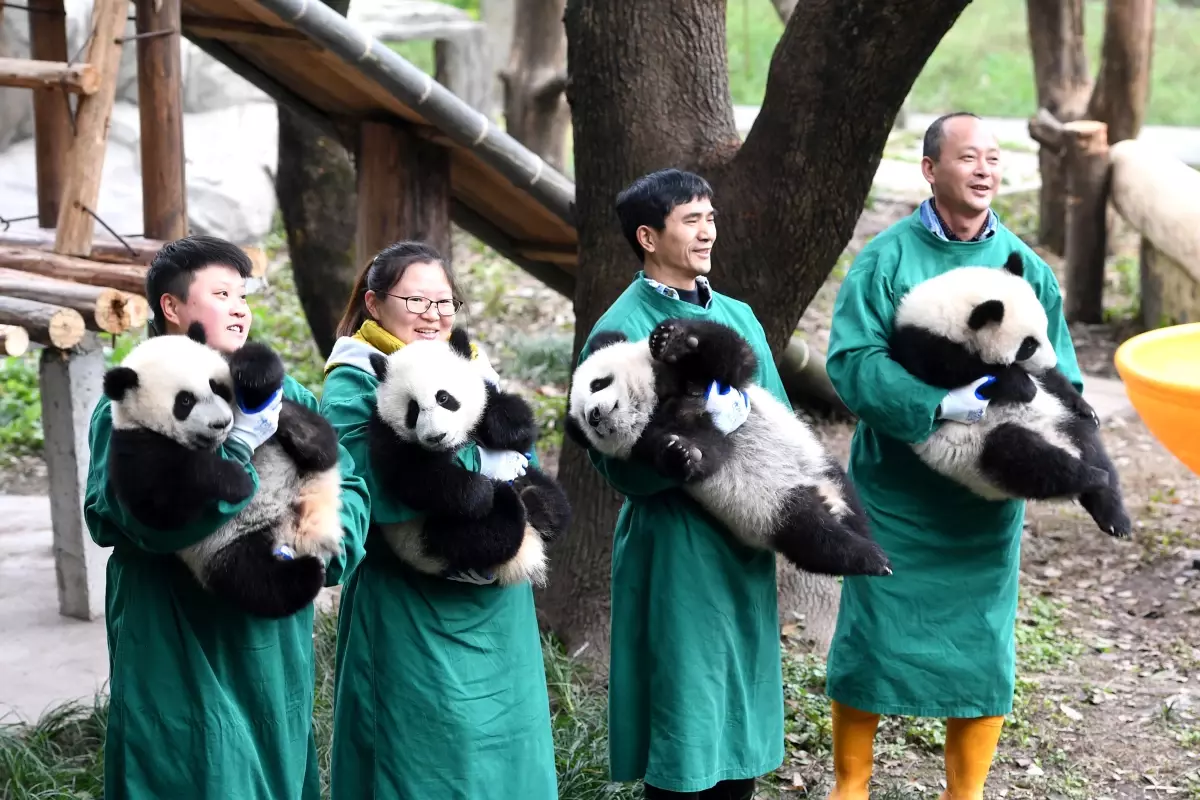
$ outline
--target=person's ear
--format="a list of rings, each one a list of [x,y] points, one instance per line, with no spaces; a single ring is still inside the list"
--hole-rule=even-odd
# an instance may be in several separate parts
[[[921,171],[926,182],[932,184],[934,181],[934,173],[933,175],[934,164],[933,160],[927,156],[923,156],[921,160]]]
[[[654,231],[648,226],[642,225],[637,230],[635,234],[640,245],[645,252],[655,252],[656,247]]]
[[[183,304],[177,297],[169,293],[164,293],[160,299],[160,306],[163,317],[167,323],[178,329],[183,329],[181,313],[181,308]]]
[[[374,291],[368,289],[364,295],[364,303],[368,313],[371,318],[377,320],[379,319],[378,307],[379,301],[377,296]]]

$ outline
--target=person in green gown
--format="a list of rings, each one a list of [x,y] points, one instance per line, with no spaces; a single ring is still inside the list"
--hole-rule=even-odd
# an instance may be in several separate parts
[[[836,391],[859,420],[852,442],[849,473],[865,505],[876,539],[892,561],[894,573],[884,581],[869,577],[844,577],[839,614],[827,662],[827,694],[832,700],[836,800],[866,800],[872,770],[874,737],[880,714],[946,717],[945,765],[947,786],[941,800],[980,800],[1006,714],[1011,711],[1015,679],[1015,625],[1024,501],[986,501],[925,466],[910,449],[946,420],[968,424],[988,411],[969,386],[947,393],[915,379],[887,356],[887,339],[898,302],[913,285],[950,269],[968,265],[1001,267],[1013,250],[1022,254],[1025,274],[1044,306],[1059,369],[1082,392],[1082,380],[1063,312],[1059,287],[1051,269],[996,217],[990,206],[1001,181],[1000,151],[995,138],[975,115],[959,113],[937,119],[926,132],[922,168],[933,194],[913,214],[876,236],[856,257],[838,294],[832,318],[827,370]]]
[[[281,620],[249,616],[201,587],[173,552],[198,542],[237,515],[250,501],[233,506],[216,500],[201,520],[185,530],[156,530],[140,524],[120,504],[107,478],[107,457],[112,425],[110,402],[103,396],[92,414],[89,433],[90,461],[84,504],[85,522],[96,544],[113,549],[107,564],[106,621],[110,666],[110,701],[104,749],[104,795],[108,800],[151,799],[319,800],[320,782],[312,718],[314,687],[313,606]],[[147,273],[147,297],[152,309],[151,335],[182,334],[194,321],[203,324],[208,343],[220,352],[231,353],[245,343],[252,321],[244,294],[252,264],[240,248],[214,237],[194,236],[166,244],[155,257]],[[370,510],[364,481],[355,475],[348,453],[341,448],[343,552],[328,563],[327,585],[338,584],[360,558]],[[278,418],[278,403],[257,416],[235,408],[235,430],[222,447],[222,457],[243,464],[257,487],[257,476],[250,461],[254,449],[273,434]],[[281,394],[316,411],[314,396],[288,376]]]
[[[491,576],[473,573],[436,576],[420,573],[399,561],[376,529],[367,539],[365,558],[343,589],[340,608],[331,779],[333,800],[423,800],[554,800],[557,796],[556,768],[545,672],[531,584],[500,587]],[[368,452],[367,427],[375,405],[376,376],[368,358],[374,352],[389,354],[422,338],[447,340],[462,300],[451,271],[434,248],[419,242],[398,242],[381,251],[360,274],[329,357],[321,409],[338,431],[371,495],[373,524],[399,523],[416,514],[383,493],[373,475]],[[524,455],[510,451],[488,451],[472,443],[457,453],[462,466],[500,480],[511,480],[529,464]],[[473,345],[474,358],[487,380],[499,382],[483,353]]]
[[[611,628],[609,694],[609,752],[613,781],[644,780],[646,798],[703,798],[707,800],[749,800],[755,792],[756,778],[777,768],[783,760],[783,692],[775,554],[743,545],[674,483],[641,463],[607,458],[589,449],[589,459],[610,485],[625,496],[614,534],[611,579]],[[748,305],[713,290],[707,278],[716,231],[711,188],[701,176],[668,168],[637,179],[618,196],[616,208],[623,232],[644,267],[590,331],[589,340],[602,330],[620,330],[631,340],[645,339],[661,320],[679,316],[728,324],[748,340],[759,359],[756,383],[790,406],[762,328]],[[734,430],[749,411],[745,408],[710,408],[724,431]],[[714,404],[744,402],[737,392],[710,392]]]

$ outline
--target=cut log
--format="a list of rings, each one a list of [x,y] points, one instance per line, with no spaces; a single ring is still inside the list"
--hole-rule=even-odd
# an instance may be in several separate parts
[[[1040,146],[1055,152],[1061,151],[1063,144],[1063,124],[1048,110],[1042,107],[1028,123],[1028,131],[1030,135]]]
[[[184,156],[180,42],[181,37],[180,0],[157,0],[153,2],[136,2],[136,26],[138,34],[144,37],[137,41],[138,104],[140,120],[141,168],[143,197],[144,235],[155,239],[175,240],[188,234]],[[169,31],[165,35],[147,36],[155,31]]]
[[[100,76],[91,64],[83,63],[69,64],[65,62],[60,62],[13,58],[0,58],[0,86],[47,90],[58,90],[83,95],[93,95],[99,88]]]
[[[66,179],[67,157],[73,136],[71,124],[71,109],[59,92],[33,92],[34,126],[39,226],[50,228],[55,227],[60,212],[63,187]],[[68,61],[65,0],[29,0],[30,55],[35,60],[63,62]]]
[[[135,294],[145,295],[146,268],[139,265],[123,265],[102,263],[35,249],[0,246],[0,266],[12,269],[92,286],[110,287]]]
[[[56,231],[55,252],[84,257],[90,253],[95,223],[89,209],[96,209],[113,105],[115,97],[121,52],[120,38],[125,25],[128,0],[95,0],[91,17],[91,38],[86,60],[99,72],[100,88],[93,94],[80,97],[75,118],[75,135],[69,152],[61,205]]]
[[[159,240],[136,237],[126,239],[129,247],[113,239],[93,238],[90,254],[84,258],[92,261],[119,264],[149,265],[165,243]],[[32,248],[53,252],[55,241],[55,230],[42,228],[35,230],[11,230],[0,233],[0,247]],[[268,259],[262,248],[243,245],[242,250],[249,257],[252,266],[251,275],[259,278],[266,273]]]
[[[0,296],[0,325],[14,325],[25,329],[31,340],[44,346],[66,350],[78,344],[84,337],[86,330],[82,316],[73,309],[23,299]]]
[[[799,336],[792,336],[778,360],[777,368],[786,392],[794,407],[807,409],[846,418],[853,416],[836,392],[827,374],[824,357]]]
[[[21,356],[27,351],[29,344],[29,336],[23,327],[9,325],[0,325],[0,353],[6,356]]]
[[[117,334],[145,325],[149,316],[149,305],[144,297],[109,287],[101,287],[50,278],[16,270],[0,268],[0,295],[42,302],[74,309],[80,313],[89,329]]]
[[[1067,180],[1066,259],[1066,283],[1064,295],[1064,313],[1068,322],[1099,323],[1103,321],[1103,292],[1105,261],[1108,240],[1106,219],[1109,169],[1107,131],[1106,123],[1090,120],[1081,120],[1064,124],[1064,153]]]

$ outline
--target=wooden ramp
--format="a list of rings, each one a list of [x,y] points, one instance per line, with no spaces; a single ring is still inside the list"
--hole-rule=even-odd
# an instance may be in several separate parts
[[[464,101],[375,38],[317,0],[182,0],[182,33],[205,51],[275,99],[315,122],[354,151],[359,147],[364,122],[407,123],[418,138],[446,151],[450,161],[451,220],[551,287],[569,296],[573,294],[578,242],[573,222],[574,184]]]

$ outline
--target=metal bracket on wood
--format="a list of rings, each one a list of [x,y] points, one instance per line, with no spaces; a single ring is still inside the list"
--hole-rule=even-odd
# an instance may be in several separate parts
[[[126,37],[114,39],[117,44],[122,44],[141,39],[145,39],[174,34],[177,32],[174,28],[169,28],[162,30],[145,32]]]
[[[82,210],[88,214],[100,224],[122,244],[131,255],[136,257],[137,253],[129,244],[129,243],[112,229],[96,212],[85,205],[81,205]]]
[[[11,223],[37,219],[39,215],[33,214],[35,215],[7,219],[0,215],[0,222],[3,226],[2,231],[7,232],[11,226]]]

